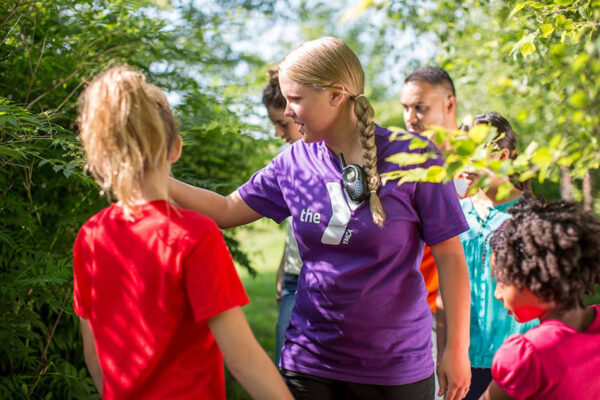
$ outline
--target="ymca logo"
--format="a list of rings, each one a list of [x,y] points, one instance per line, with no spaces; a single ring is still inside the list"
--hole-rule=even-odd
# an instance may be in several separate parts
[[[346,232],[342,241],[343,244],[348,244],[353,232],[351,229],[348,229]]]

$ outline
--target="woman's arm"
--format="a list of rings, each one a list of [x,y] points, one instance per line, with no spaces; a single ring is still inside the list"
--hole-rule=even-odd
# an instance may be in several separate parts
[[[438,268],[441,295],[443,300],[445,320],[447,325],[445,347],[438,370],[438,375],[440,387],[440,394],[446,392],[446,400],[460,400],[465,396],[469,389],[471,378],[470,364],[468,356],[469,340],[470,294],[468,271],[462,246],[458,236],[452,238],[432,246],[431,250]]]
[[[293,399],[280,374],[271,360],[257,342],[240,307],[234,307],[208,320],[208,324],[223,355],[226,365],[232,374],[249,393],[255,399]]]
[[[80,322],[84,352],[84,360],[88,370],[93,380],[99,394],[102,395],[103,383],[103,378],[100,364],[97,355],[94,338],[94,335],[89,324],[88,320],[80,317]]]
[[[208,190],[192,186],[177,180],[173,178],[169,178],[169,195],[177,204],[184,208],[195,210],[213,219],[220,228],[227,228],[242,225],[252,222],[263,216],[256,212],[247,205],[237,191],[232,193],[226,197]]]
[[[512,400],[514,399],[510,396],[492,380],[492,381],[488,387],[485,392],[480,398],[480,400]]]

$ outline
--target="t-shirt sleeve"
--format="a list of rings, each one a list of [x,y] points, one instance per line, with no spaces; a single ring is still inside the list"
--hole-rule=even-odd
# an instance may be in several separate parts
[[[85,319],[89,319],[89,313],[90,299],[89,295],[90,287],[90,278],[85,267],[84,256],[84,236],[83,229],[81,229],[76,238],[73,248],[73,291],[74,289],[73,302],[74,310],[76,314]]]
[[[514,335],[506,340],[496,353],[493,359],[492,366],[492,376],[497,385],[513,398],[530,398],[544,388],[543,378],[541,368],[541,364],[533,346],[523,335]]]
[[[288,150],[275,158],[264,168],[255,173],[250,180],[237,189],[239,193],[248,206],[260,214],[280,223],[291,214],[285,201],[280,181],[280,177],[286,177],[289,172],[286,168],[285,157],[289,154]]]
[[[430,246],[442,242],[468,230],[468,225],[466,221],[459,202],[456,191],[452,182],[446,184],[426,182],[420,182],[416,184],[415,195],[415,202],[421,222],[421,234],[424,241]]]
[[[214,222],[210,221],[207,227],[207,231],[195,244],[193,248],[183,261],[183,268],[185,289],[196,321],[202,321],[208,319],[236,306],[243,306],[249,302],[248,298],[235,268],[232,258],[220,231]]]

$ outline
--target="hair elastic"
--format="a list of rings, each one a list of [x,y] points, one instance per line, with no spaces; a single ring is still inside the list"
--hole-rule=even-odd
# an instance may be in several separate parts
[[[361,93],[361,94],[358,95],[353,97],[353,99],[355,102],[358,98],[363,97],[367,98],[366,95]]]

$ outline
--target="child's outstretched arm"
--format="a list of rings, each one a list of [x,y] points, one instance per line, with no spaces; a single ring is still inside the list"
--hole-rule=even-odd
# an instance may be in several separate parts
[[[181,207],[194,210],[203,214],[214,220],[220,228],[228,228],[246,224],[255,221],[263,216],[256,212],[247,205],[237,191],[232,193],[226,197],[211,191],[186,184],[173,178],[169,178],[168,188],[170,197]]]
[[[274,364],[257,342],[240,307],[239,306],[230,309],[208,320],[208,324],[223,355],[226,364],[229,370],[254,399],[292,399],[291,395]]]
[[[470,293],[468,271],[462,246],[458,237],[456,236],[430,247],[438,268],[441,294],[443,301],[447,326],[445,346],[438,369],[438,376],[440,387],[440,394],[446,392],[446,400],[460,400],[466,395],[469,389],[471,378],[471,373],[468,355],[469,341]]]
[[[484,393],[480,398],[480,400],[512,400],[514,399],[510,396],[492,380],[492,381]]]
[[[89,324],[88,320],[80,317],[80,321],[84,352],[84,360],[88,370],[93,380],[99,394],[102,395],[103,383],[103,377],[95,346],[94,335]]]

